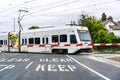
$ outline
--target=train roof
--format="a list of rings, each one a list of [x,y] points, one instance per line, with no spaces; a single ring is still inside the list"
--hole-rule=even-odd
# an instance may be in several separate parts
[[[88,30],[88,28],[87,27],[77,26],[56,26],[58,27],[53,26],[50,26],[46,27],[40,27],[39,29],[35,29],[22,31],[20,32],[25,33],[34,32],[45,31],[49,31],[58,30],[71,29],[77,29]],[[2,32],[4,33],[0,33],[1,36],[8,35],[8,32]],[[14,33],[19,33],[17,32],[11,32]]]
[[[8,35],[8,32],[3,32],[1,33],[0,34],[1,36]]]
[[[34,32],[41,31],[50,31],[57,30],[70,29],[77,29],[88,30],[88,28],[87,27],[77,26],[61,26],[57,27],[51,26],[47,26],[49,27],[40,27],[39,29],[35,29],[23,31],[21,32],[24,33]]]

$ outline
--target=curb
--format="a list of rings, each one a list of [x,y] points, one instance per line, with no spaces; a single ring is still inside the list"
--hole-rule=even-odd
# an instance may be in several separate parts
[[[120,62],[108,59],[106,58],[109,58],[120,57],[120,54],[115,54],[117,55],[113,54],[100,54],[96,55],[96,53],[94,56],[94,53],[91,57],[90,55],[89,58],[95,60],[106,63],[112,65],[116,67],[119,67],[120,69]]]

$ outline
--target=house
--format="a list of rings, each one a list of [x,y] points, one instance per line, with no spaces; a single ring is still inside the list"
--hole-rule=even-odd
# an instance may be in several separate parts
[[[120,37],[120,21],[116,22],[112,21],[114,20],[109,20],[107,19],[106,21],[102,22],[102,23],[109,32],[113,32],[115,36]]]

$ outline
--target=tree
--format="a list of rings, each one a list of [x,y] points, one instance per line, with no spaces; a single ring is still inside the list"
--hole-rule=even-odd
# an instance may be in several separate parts
[[[39,29],[39,27],[37,26],[32,26],[28,28],[29,30],[34,29]]]
[[[79,20],[78,21],[78,25],[83,26],[89,27],[87,28],[89,29],[93,42],[94,43],[120,43],[120,37],[117,37],[113,34],[115,33],[110,33],[106,28],[105,30],[103,23],[102,25],[102,21],[103,20],[106,20],[107,18],[106,19],[106,15],[104,12],[102,15],[102,20],[100,20],[97,20],[94,16],[90,16],[83,14],[81,15]],[[108,19],[113,20],[112,16],[108,16],[110,17]]]
[[[99,30],[96,34],[95,44],[96,43],[112,43],[113,38],[113,34],[106,32],[108,31],[103,30]]]
[[[78,21],[78,25],[84,26],[85,24],[84,23],[85,19],[86,21],[87,15],[82,14],[81,16],[80,14],[80,19]]]
[[[120,37],[114,37],[112,41],[114,43],[120,43]]]
[[[113,21],[113,17],[111,16],[109,16],[108,19],[109,20]]]
[[[102,22],[106,20],[107,18],[106,14],[104,13],[102,13],[102,17],[101,18]]]
[[[103,30],[108,31],[103,27],[103,23],[102,25],[101,20],[97,20],[94,16],[83,15],[82,13],[80,20],[79,18],[78,23],[79,25],[88,27],[89,30],[93,41],[94,43],[96,39],[96,34],[99,30]]]
[[[14,40],[18,39],[16,35],[12,33],[9,34],[9,38],[10,40]]]

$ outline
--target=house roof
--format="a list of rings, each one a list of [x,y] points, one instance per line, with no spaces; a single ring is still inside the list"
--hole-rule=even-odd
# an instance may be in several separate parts
[[[119,21],[117,22],[116,22],[119,27],[120,25],[120,21]]]
[[[114,20],[108,20],[108,19],[105,21],[101,23],[104,25],[104,26],[110,22],[111,22],[115,25],[110,25],[108,26],[114,30],[120,30],[120,21],[116,22],[112,21]]]
[[[108,26],[114,30],[120,30],[120,26],[112,25],[110,25]]]
[[[120,21],[117,22],[120,24]]]
[[[110,22],[111,22],[115,25],[117,25],[117,23],[112,20],[108,20],[107,18],[107,20],[102,22],[103,25],[105,25],[109,23]]]

